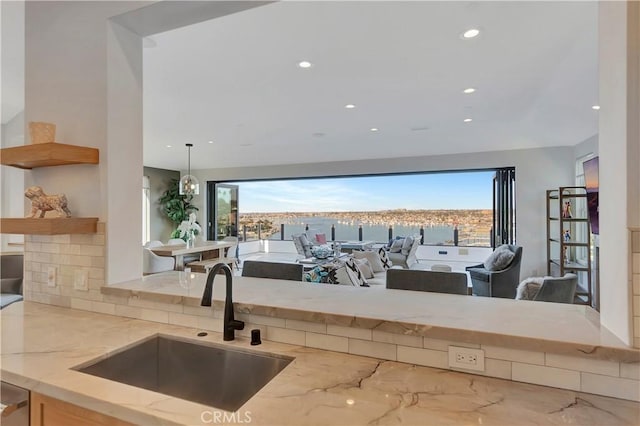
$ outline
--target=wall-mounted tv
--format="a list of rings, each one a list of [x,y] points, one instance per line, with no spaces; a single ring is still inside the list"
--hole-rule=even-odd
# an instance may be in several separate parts
[[[599,157],[595,157],[584,162],[583,163],[586,190],[587,192],[587,202],[588,214],[592,233],[599,235],[599,203],[598,199],[599,187]]]

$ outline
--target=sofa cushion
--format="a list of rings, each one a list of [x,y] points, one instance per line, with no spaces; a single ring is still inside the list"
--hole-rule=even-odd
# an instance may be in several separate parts
[[[385,271],[385,269],[378,253],[373,251],[367,250],[365,251],[354,251],[352,254],[355,259],[366,259],[368,262],[373,273],[381,272]]]
[[[353,258],[349,258],[345,263],[346,272],[350,280],[352,285],[357,286],[368,286],[366,279]]]
[[[414,242],[414,238],[410,236],[407,236],[404,240],[401,249],[401,254],[407,256],[411,250]]]
[[[491,273],[485,269],[483,268],[468,268],[467,270],[469,273],[472,279],[481,280],[479,281],[489,282],[489,280]]]
[[[499,271],[503,270],[509,266],[515,256],[515,253],[511,251],[511,250],[507,244],[499,246],[485,261],[484,264],[485,269],[489,271]]]
[[[393,241],[391,247],[390,245],[389,252],[392,253],[400,253],[402,249],[405,240],[406,239],[402,238],[401,239],[397,239]]]
[[[393,266],[393,264],[388,255],[387,250],[383,247],[382,247],[378,250],[378,254],[382,265],[385,271]]]
[[[374,277],[374,273],[370,265],[368,260],[365,258],[356,258],[354,259],[357,265],[365,279],[369,279]]]

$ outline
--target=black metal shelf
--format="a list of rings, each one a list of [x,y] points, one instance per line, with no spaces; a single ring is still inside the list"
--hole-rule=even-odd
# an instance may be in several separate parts
[[[588,218],[580,217],[563,217],[565,204],[570,204],[570,199],[587,199],[586,187],[560,187],[556,189],[546,191],[547,235],[547,275],[562,276],[569,272],[580,273],[579,287],[576,292],[576,303],[592,304],[592,281],[590,241],[568,241],[564,240],[564,234],[567,230],[574,236],[582,234],[588,237],[590,233],[589,227],[590,223]],[[575,262],[579,248],[586,249],[586,264]],[[552,250],[554,255],[561,258],[552,258]],[[577,233],[578,230],[583,232]]]

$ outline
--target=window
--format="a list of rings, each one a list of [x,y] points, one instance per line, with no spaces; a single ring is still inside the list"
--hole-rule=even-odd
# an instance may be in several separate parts
[[[575,186],[585,186],[585,178],[583,164],[588,159],[593,158],[594,154],[590,153],[578,158],[575,165]],[[576,198],[574,202],[574,210],[576,217],[584,218],[588,217],[587,206],[587,202],[586,198]],[[586,264],[588,260],[588,247],[576,247],[576,261],[582,264]],[[586,231],[585,226],[577,226],[574,232],[576,233],[575,237],[575,241],[589,241],[590,236],[584,235]]]
[[[510,169],[452,172],[434,172],[337,177],[224,182],[237,187],[242,196],[238,198],[238,235],[241,240],[270,239],[291,239],[292,235],[304,232],[325,234],[327,240],[359,240],[385,242],[396,236],[420,234],[425,245],[491,246],[495,217],[493,204],[498,203],[502,212],[500,225],[506,241],[511,242],[515,239],[514,191],[515,171]],[[496,177],[499,173],[507,191],[500,192],[500,197],[494,196]],[[209,182],[209,194],[216,194],[216,185],[221,186],[222,182]],[[210,223],[218,223],[211,218],[217,217],[214,209],[210,209]],[[209,206],[214,207],[213,201],[209,199]]]

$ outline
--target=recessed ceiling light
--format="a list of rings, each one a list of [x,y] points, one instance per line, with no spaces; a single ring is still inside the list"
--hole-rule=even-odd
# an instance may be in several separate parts
[[[346,104],[345,107],[347,109],[351,109],[355,108],[355,105],[353,104]]]
[[[168,145],[165,147],[169,148],[172,148],[172,145]]]
[[[372,132],[376,132],[380,129],[373,127],[375,128],[371,128],[370,131]]]
[[[463,120],[465,123],[468,123],[473,121],[472,118],[467,118]]]
[[[215,142],[213,140],[209,140],[208,142],[209,144],[213,144]]]
[[[469,39],[477,37],[480,33],[480,30],[475,28],[471,28],[473,29],[466,30],[462,35],[463,38],[465,39]]]
[[[592,108],[594,110],[600,110],[600,106],[598,105],[593,105]]]
[[[463,93],[468,94],[474,93],[477,90],[474,88],[470,87],[465,89],[464,88]]]
[[[306,69],[312,67],[313,64],[311,62],[307,61],[302,61],[298,63],[298,67]]]

